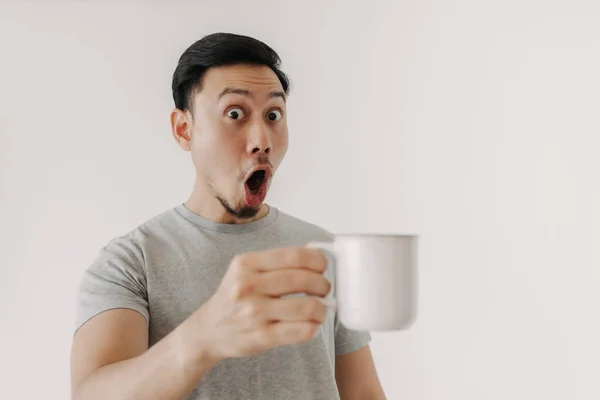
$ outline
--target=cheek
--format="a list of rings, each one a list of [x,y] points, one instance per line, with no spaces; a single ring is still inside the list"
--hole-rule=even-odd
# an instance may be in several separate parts
[[[244,147],[240,140],[241,135],[233,135],[227,132],[212,130],[208,134],[208,130],[198,134],[197,140],[192,142],[191,150],[193,163],[198,174],[205,177],[215,185],[226,187],[234,181],[239,173],[240,155],[244,155]]]
[[[191,154],[192,162],[196,171],[197,175],[205,178],[211,181],[218,178],[221,167],[217,163],[222,162],[219,158],[220,151],[212,151],[210,149],[219,148],[218,144],[215,143],[206,135],[199,134],[191,144]]]
[[[192,140],[191,145],[191,154],[194,165],[198,167],[206,164],[208,160],[207,157],[211,157],[210,152],[206,152],[206,149],[209,145],[209,143],[197,137]]]
[[[205,121],[203,125],[198,125],[192,137],[191,148],[192,155],[196,164],[206,165],[212,163],[215,158],[217,158],[226,143],[223,143],[224,139],[226,136],[218,124]]]

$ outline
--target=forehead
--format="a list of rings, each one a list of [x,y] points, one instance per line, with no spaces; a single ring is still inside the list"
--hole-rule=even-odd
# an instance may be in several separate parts
[[[210,68],[205,74],[203,78],[200,94],[203,93],[214,99],[218,97],[225,89],[232,88],[246,90],[260,97],[269,96],[272,91],[283,91],[283,88],[276,74],[268,66],[244,65],[233,65]]]

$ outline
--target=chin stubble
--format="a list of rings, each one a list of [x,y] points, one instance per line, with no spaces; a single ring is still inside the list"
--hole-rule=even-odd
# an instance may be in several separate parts
[[[255,217],[258,213],[260,209],[260,205],[258,208],[252,207],[238,207],[237,209],[233,209],[226,200],[218,196],[216,197],[228,214],[240,219],[249,219]]]

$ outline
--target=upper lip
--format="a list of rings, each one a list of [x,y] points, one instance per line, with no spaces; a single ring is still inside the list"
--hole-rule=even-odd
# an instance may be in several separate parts
[[[272,174],[272,169],[269,165],[265,164],[262,164],[254,168],[247,174],[245,179],[244,182],[246,182],[255,172],[260,171],[264,171],[265,173],[264,179],[265,181],[269,179]]]

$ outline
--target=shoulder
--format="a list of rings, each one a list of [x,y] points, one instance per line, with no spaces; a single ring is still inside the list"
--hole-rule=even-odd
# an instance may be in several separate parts
[[[112,237],[101,249],[101,254],[116,256],[126,258],[131,262],[135,261],[136,264],[144,265],[146,254],[149,248],[160,248],[168,244],[169,241],[177,240],[173,237],[173,233],[181,231],[180,226],[185,224],[185,220],[178,215],[174,209],[170,209],[148,218],[130,230]]]

